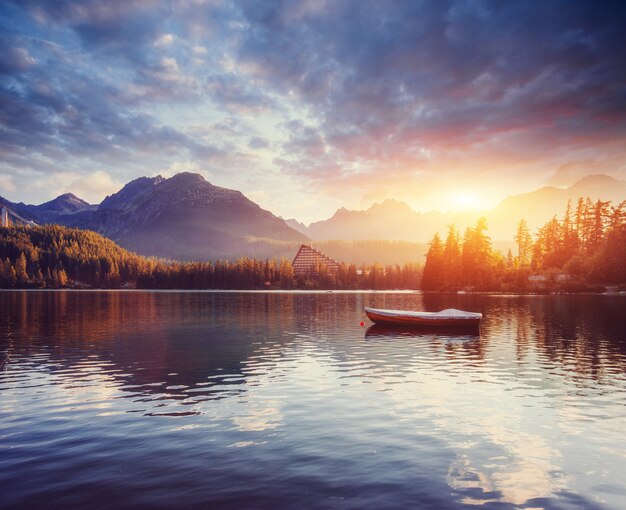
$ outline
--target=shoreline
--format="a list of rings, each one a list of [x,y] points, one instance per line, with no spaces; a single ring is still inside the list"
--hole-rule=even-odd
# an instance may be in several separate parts
[[[0,292],[97,292],[149,293],[241,293],[283,294],[326,294],[330,293],[337,294],[368,294],[372,293],[379,294],[424,294],[419,290],[385,290],[363,289],[352,290],[332,289],[325,290],[315,289],[308,290],[302,289],[286,289],[282,290],[278,289],[108,289],[104,288],[92,289],[79,289],[71,288],[49,289],[15,289],[0,289]]]
[[[458,296],[470,296],[474,295],[508,297],[566,296],[599,296],[626,297],[626,291],[606,292],[519,292],[485,291],[464,292],[460,293],[451,291],[428,291],[404,289],[388,290],[364,289],[351,290],[339,289],[330,289],[326,290],[314,289],[307,290],[303,289],[175,289],[135,289],[77,288],[44,289],[22,288],[7,289],[0,288],[0,293],[21,292],[54,292],[123,293],[203,293],[244,294],[407,294],[424,295],[428,294]]]

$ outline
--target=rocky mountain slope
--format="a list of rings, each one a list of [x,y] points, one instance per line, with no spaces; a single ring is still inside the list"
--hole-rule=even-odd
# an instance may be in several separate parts
[[[295,243],[307,241],[307,237],[289,227],[285,222],[248,199],[241,192],[212,185],[199,174],[182,173],[168,179],[143,177],[130,182],[118,192],[105,198],[99,206],[91,206],[72,196],[64,195],[48,203],[37,206],[17,205],[16,212],[26,211],[38,223],[52,223],[94,230],[117,242],[123,247],[144,255],[150,255],[181,260],[205,260],[246,256],[274,256],[280,243]]]

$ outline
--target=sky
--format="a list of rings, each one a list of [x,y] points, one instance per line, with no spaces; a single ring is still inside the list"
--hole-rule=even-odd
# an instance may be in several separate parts
[[[529,191],[544,185],[568,186],[584,175],[603,173],[626,179],[626,1],[437,1],[319,0],[256,1],[182,0],[67,1],[1,0],[0,13],[0,195],[17,202],[39,203],[69,191],[95,204],[135,177],[197,172],[216,185],[236,189],[275,214],[308,222],[327,218],[339,207],[362,209],[386,198],[404,200],[416,210],[489,208],[508,195]]]

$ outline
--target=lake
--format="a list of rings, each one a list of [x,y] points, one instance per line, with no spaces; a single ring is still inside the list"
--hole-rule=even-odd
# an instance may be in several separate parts
[[[626,296],[503,296],[402,293],[288,293],[0,291],[0,508],[261,508],[384,508],[445,509],[467,508],[626,509]],[[369,327],[363,306],[432,310],[453,307],[485,313],[480,335],[427,334]]]

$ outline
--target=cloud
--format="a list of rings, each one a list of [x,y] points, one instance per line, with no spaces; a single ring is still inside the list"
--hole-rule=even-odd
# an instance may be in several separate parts
[[[8,192],[13,192],[17,190],[17,189],[13,181],[13,177],[10,175],[6,175],[0,174],[0,195],[4,195]]]
[[[212,100],[229,111],[238,114],[258,113],[269,109],[274,105],[271,99],[261,88],[251,86],[246,80],[233,73],[224,73],[217,75],[213,75],[206,78],[205,90]]]
[[[607,174],[622,179],[626,179],[626,163],[624,159],[620,154],[616,154],[608,148],[603,153],[601,157],[599,156],[571,160],[559,166],[549,180],[548,184],[560,187],[566,187],[573,184],[585,176],[593,174]]]
[[[162,35],[154,42],[155,46],[160,47],[166,47],[172,44],[174,40],[174,35],[170,33],[166,33]]]
[[[55,172],[31,182],[31,186],[51,193],[51,196],[56,196],[70,192],[87,201],[96,204],[102,201],[105,196],[117,192],[124,184],[113,180],[112,176],[106,172],[99,170],[88,173],[83,173],[63,171]]]
[[[244,2],[171,2],[152,0],[116,2],[53,0],[6,1],[0,15],[0,155],[3,170],[20,189],[26,174],[107,172],[118,183],[186,160],[248,193],[270,193],[280,178],[291,195],[325,193],[325,200],[348,205],[386,193],[394,197],[409,193],[408,186],[422,186],[426,175],[441,174],[441,182],[468,182],[479,175],[506,194],[511,181],[542,184],[559,168],[579,162],[596,161],[595,170],[620,174],[626,154],[626,57],[625,4],[618,2],[598,6],[595,2],[562,0],[541,3],[453,0],[429,3],[364,0],[252,0]],[[575,171],[561,170],[554,180],[585,173],[582,162]],[[278,202],[301,212],[303,204],[281,198]],[[253,177],[272,173],[271,185],[262,179],[253,184]]]
[[[150,0],[130,0],[122,2],[101,2],[97,0],[87,0],[77,3],[71,0],[19,0],[16,4],[27,11],[42,25],[49,27],[69,28],[76,34],[84,45],[94,51],[118,57],[126,58],[136,63],[143,63],[145,54],[143,48],[159,37],[159,21],[166,18],[168,9],[166,3]]]
[[[47,164],[52,170],[61,163],[78,164],[94,167],[94,162],[127,165],[140,162],[149,163],[152,158],[176,156],[188,153],[207,155],[218,151],[214,146],[191,138],[180,130],[163,123],[155,116],[135,107],[124,90],[124,85],[79,60],[72,61],[67,51],[35,39],[29,42],[33,51],[44,56],[38,66],[29,66],[12,74],[11,80],[0,84],[0,153],[5,163],[14,165],[16,171],[25,167],[43,168]],[[149,69],[154,73],[152,87],[157,82],[176,88],[193,86],[181,72],[175,58],[163,57],[158,67]]]
[[[254,136],[249,139],[248,146],[252,149],[254,150],[259,149],[265,149],[269,148],[270,144],[269,140],[268,139],[264,137]]]
[[[474,148],[502,134],[518,134],[523,139],[530,135],[546,154],[577,142],[593,143],[624,136],[626,129],[626,68],[622,52],[616,49],[626,44],[626,38],[618,20],[624,20],[624,8],[616,4],[605,10],[585,2],[535,5],[496,3],[439,2],[426,7],[417,3],[395,3],[391,9],[376,2],[338,2],[306,14],[300,23],[290,23],[285,3],[247,3],[245,14],[253,27],[240,46],[240,56],[257,79],[286,94],[292,93],[310,105],[332,149],[347,154],[369,147],[372,154],[390,152],[411,157],[410,147],[416,143],[428,150],[464,150],[471,154]]]
[[[24,72],[36,64],[36,60],[31,56],[26,48],[20,47],[9,46],[0,43],[0,74],[10,75],[16,73]]]

